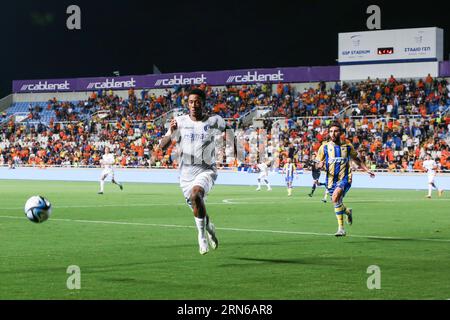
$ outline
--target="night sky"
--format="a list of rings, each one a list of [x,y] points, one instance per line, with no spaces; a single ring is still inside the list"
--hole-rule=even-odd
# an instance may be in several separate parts
[[[338,37],[338,32],[366,31],[366,9],[371,3],[381,6],[381,29],[389,29],[437,26],[444,29],[445,59],[449,56],[450,21],[444,1],[427,1],[420,5],[416,2],[390,1],[293,1],[275,0],[270,2],[238,0],[180,1],[95,1],[63,0],[55,1],[19,0],[15,2],[1,2],[0,89],[1,98],[11,92],[11,81],[15,79],[62,78],[96,76],[112,76],[114,71],[119,70],[122,75],[152,73],[153,63],[163,72],[180,72],[272,67],[336,65]],[[72,4],[80,5],[82,18],[82,30],[70,32],[66,27],[66,8]]]

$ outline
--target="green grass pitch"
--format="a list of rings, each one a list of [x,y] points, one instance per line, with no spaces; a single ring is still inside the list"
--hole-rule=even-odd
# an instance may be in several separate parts
[[[292,197],[287,197],[286,188],[276,187],[271,192],[255,190],[255,186],[215,186],[207,199],[207,209],[216,226],[220,247],[202,257],[198,252],[197,233],[191,211],[186,205],[178,185],[127,183],[123,191],[107,182],[104,195],[97,195],[98,182],[2,181],[0,185],[1,202],[0,215],[0,299],[284,299],[450,299],[450,198],[447,193],[441,198],[425,199],[425,191],[351,189],[345,200],[346,205],[353,208],[354,224],[347,227],[348,237],[334,238],[337,225],[332,204],[319,201],[324,191],[320,187],[313,198],[308,197],[309,188],[295,188]],[[51,218],[42,224],[35,224],[27,220],[23,212],[23,205],[28,197],[36,194],[46,196],[54,206]],[[66,269],[72,265],[79,266],[81,271],[81,290],[69,290],[66,284],[69,276]],[[367,281],[371,274],[366,271],[372,264],[381,268],[380,289],[368,290]]]

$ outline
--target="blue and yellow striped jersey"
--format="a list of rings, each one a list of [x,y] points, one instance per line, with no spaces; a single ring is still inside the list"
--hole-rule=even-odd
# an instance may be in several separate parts
[[[295,167],[294,163],[286,163],[283,168],[283,172],[284,172],[286,178],[289,177],[291,177],[292,178],[295,172]]]
[[[318,151],[317,160],[325,162],[326,180],[326,188],[332,188],[333,184],[341,182],[346,182],[351,184],[352,180],[352,172],[350,164],[352,158],[356,158],[357,154],[352,144],[348,143],[337,145],[331,141],[326,143],[322,144]]]

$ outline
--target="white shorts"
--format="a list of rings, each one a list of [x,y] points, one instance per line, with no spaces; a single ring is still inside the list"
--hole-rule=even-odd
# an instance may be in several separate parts
[[[258,177],[258,179],[264,179],[262,178],[267,179],[268,175],[264,173],[260,173]]]
[[[428,183],[434,183],[435,175],[436,174],[429,174],[428,177]]]
[[[197,175],[194,179],[190,180],[182,180],[180,177],[180,186],[182,190],[183,194],[186,199],[190,199],[193,187],[195,186],[199,186],[203,188],[206,196],[212,188],[217,177],[217,173],[211,170],[207,170]]]
[[[114,177],[114,172],[112,168],[106,168],[102,171],[101,178],[105,178],[109,175],[111,175],[113,179]]]

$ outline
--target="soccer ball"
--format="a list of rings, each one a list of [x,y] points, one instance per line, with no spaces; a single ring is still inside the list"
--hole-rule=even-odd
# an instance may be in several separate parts
[[[41,196],[31,196],[27,201],[24,208],[25,214],[27,218],[31,221],[35,223],[40,223],[46,221],[50,217],[51,213],[51,204],[48,200]]]

